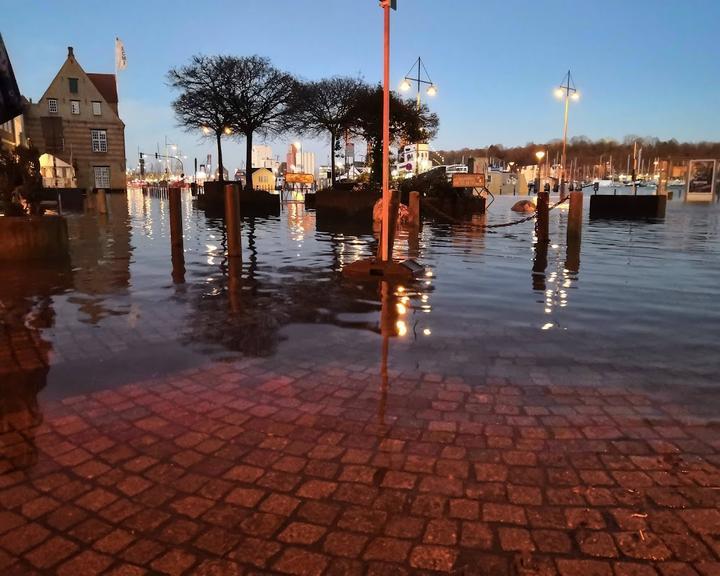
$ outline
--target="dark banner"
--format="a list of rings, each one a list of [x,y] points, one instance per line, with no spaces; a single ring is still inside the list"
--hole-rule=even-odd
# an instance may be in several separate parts
[[[5,45],[1,35],[0,36],[0,125],[14,118],[23,112],[22,100]]]

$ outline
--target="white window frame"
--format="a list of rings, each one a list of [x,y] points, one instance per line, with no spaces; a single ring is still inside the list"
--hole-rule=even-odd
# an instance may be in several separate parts
[[[103,153],[107,152],[107,131],[104,129],[91,129],[91,140],[92,150],[94,153],[97,152]]]
[[[70,101],[71,109],[71,114],[76,115],[80,115],[80,100],[72,100]],[[77,106],[75,109],[75,105]]]
[[[48,112],[52,114],[57,114],[58,112],[58,99],[54,98],[48,98]]]
[[[99,101],[93,101],[92,104],[93,115],[97,116],[101,116],[102,114],[102,109],[101,102]]]
[[[94,166],[93,171],[95,188],[100,189],[109,189],[111,180],[110,177],[110,166]]]

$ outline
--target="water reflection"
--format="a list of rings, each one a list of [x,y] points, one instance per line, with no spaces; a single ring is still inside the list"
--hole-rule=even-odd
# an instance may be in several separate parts
[[[282,354],[295,343],[292,360],[304,359],[313,345],[321,358],[374,361],[384,326],[390,326],[394,358],[403,369],[484,374],[507,349],[514,353],[537,337],[537,326],[563,326],[542,336],[577,362],[609,361],[642,379],[649,364],[662,368],[661,377],[693,373],[698,380],[717,373],[714,350],[719,340],[720,310],[714,305],[720,276],[720,211],[717,206],[698,206],[676,203],[663,223],[644,225],[598,221],[583,228],[583,290],[577,290],[581,256],[579,244],[563,243],[565,213],[551,212],[551,236],[559,245],[535,242],[530,224],[490,234],[483,229],[426,222],[422,230],[399,230],[395,253],[417,258],[435,274],[405,286],[393,286],[385,297],[378,284],[348,281],[340,274],[344,265],[372,253],[374,242],[371,231],[354,233],[343,224],[314,227],[315,214],[299,205],[287,206],[280,217],[245,217],[242,222],[244,262],[227,262],[224,221],[193,210],[190,197],[184,198],[183,223],[185,238],[184,267],[170,252],[167,200],[133,193],[108,196],[110,210],[106,220],[93,213],[69,216],[71,264],[31,279],[20,267],[2,271],[4,291],[0,299],[6,324],[9,311],[16,310],[14,324],[23,329],[28,301],[54,310],[54,328],[35,327],[36,334],[52,347],[49,380],[60,395],[109,385],[136,366],[138,377],[212,359],[244,356],[289,358]],[[477,224],[507,221],[500,198],[489,214],[474,217]],[[608,345],[599,355],[587,337],[588,327]],[[642,357],[625,352],[638,342],[647,342]],[[0,360],[5,362],[10,344],[1,345]],[[686,294],[680,305],[674,294]],[[43,377],[32,378],[44,386]]]
[[[0,269],[0,275],[4,280],[0,285],[0,389],[0,474],[6,471],[32,467],[37,461],[37,449],[35,445],[35,434],[43,419],[37,396],[46,385],[53,353],[53,344],[45,333],[54,326],[56,313],[53,307],[53,297],[71,288],[73,280],[69,264],[65,262],[54,265],[26,265],[21,276],[11,274],[4,264]]]
[[[108,214],[97,214],[91,211],[83,217],[69,217],[67,221],[70,238],[70,254],[75,292],[69,301],[75,303],[82,314],[79,321],[95,325],[107,316],[127,314],[127,308],[113,305],[112,299],[117,296],[127,294],[130,283],[130,265],[132,258],[131,228],[129,216],[128,196],[124,194],[107,194]]]

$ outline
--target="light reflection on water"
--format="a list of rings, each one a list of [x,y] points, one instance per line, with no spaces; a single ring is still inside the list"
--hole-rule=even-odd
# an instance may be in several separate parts
[[[663,221],[588,221],[586,197],[582,247],[566,245],[567,210],[553,210],[550,220],[551,244],[536,243],[532,222],[491,231],[476,226],[519,218],[508,210],[515,199],[500,196],[486,215],[476,216],[465,226],[426,222],[419,236],[400,230],[395,253],[418,258],[430,272],[412,285],[392,287],[384,303],[393,310],[387,325],[383,320],[381,286],[348,281],[341,276],[342,266],[375,253],[373,233],[351,235],[338,230],[316,230],[314,213],[298,203],[287,203],[279,217],[243,218],[243,262],[227,262],[224,222],[195,209],[189,194],[183,197],[185,282],[172,281],[167,200],[131,192],[110,197],[111,213],[107,218],[91,214],[69,216],[72,262],[54,267],[4,267],[0,297],[6,331],[28,335],[36,344],[36,368],[47,376],[47,394],[64,395],[158,374],[216,358],[273,358],[285,362],[317,358],[375,365],[382,331],[393,338],[389,363],[396,369],[507,379],[515,382],[596,385],[632,384],[679,387],[713,386],[718,372],[717,347],[720,342],[720,307],[716,301],[720,278],[720,211],[717,205],[690,205],[674,200]]]

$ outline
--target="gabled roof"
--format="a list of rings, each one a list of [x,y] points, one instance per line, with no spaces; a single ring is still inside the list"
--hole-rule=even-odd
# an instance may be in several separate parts
[[[271,171],[271,169],[266,167],[255,167],[253,168],[252,169],[252,173],[254,173],[259,170],[266,170]]]
[[[88,77],[92,82],[108,104],[118,104],[118,96],[117,92],[116,79],[114,74],[96,73],[86,73]]]

